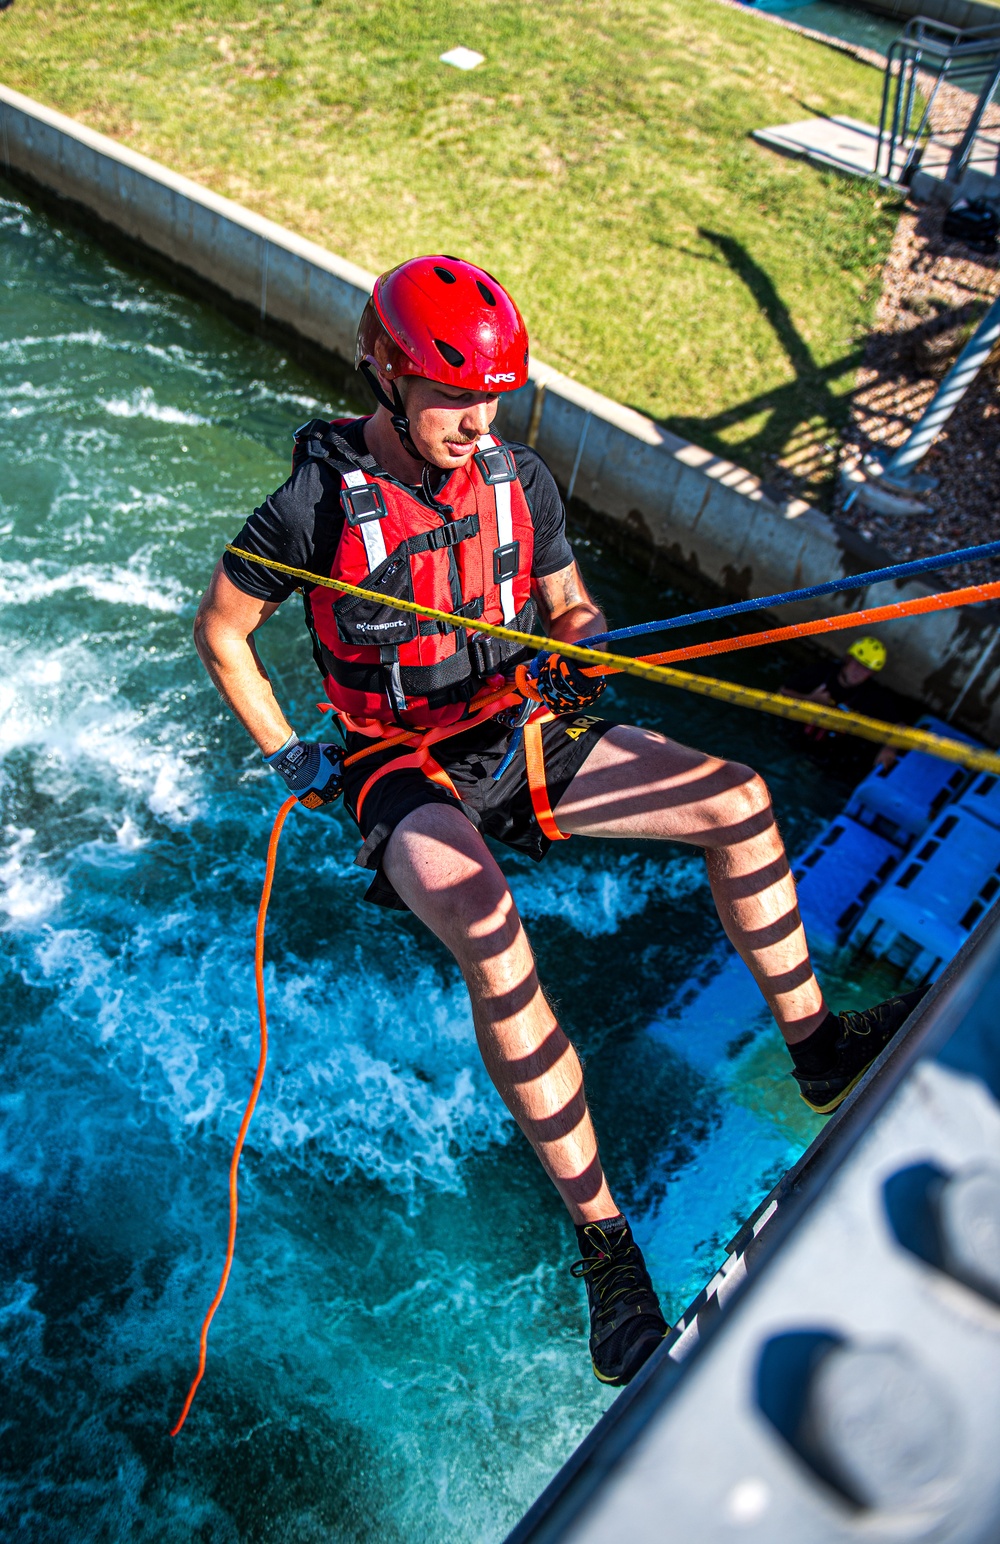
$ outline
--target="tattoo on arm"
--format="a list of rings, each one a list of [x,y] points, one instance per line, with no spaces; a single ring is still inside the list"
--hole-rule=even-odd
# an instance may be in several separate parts
[[[592,604],[588,595],[578,568],[575,562],[556,573],[537,579],[539,594],[548,615],[554,618],[578,605]]]
[[[603,619],[600,608],[589,595],[576,561],[561,570],[535,580],[536,596],[550,628],[564,618],[570,622],[570,631],[575,636],[602,629]],[[555,636],[567,636],[560,629]]]

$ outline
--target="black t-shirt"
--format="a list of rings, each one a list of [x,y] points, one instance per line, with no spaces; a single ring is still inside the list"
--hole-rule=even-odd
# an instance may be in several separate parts
[[[257,555],[315,573],[330,575],[344,520],[340,503],[341,477],[329,464],[309,458],[249,517],[233,544]],[[535,535],[532,575],[543,578],[564,568],[574,560],[565,531],[565,510],[552,475],[536,452],[526,445],[511,443]],[[280,603],[289,598],[300,582],[225,552],[222,566],[230,580],[243,592],[266,601]],[[338,425],[338,432],[359,455],[367,454],[363,431],[366,418]],[[416,498],[424,498],[420,489],[407,487]]]
[[[869,677],[855,685],[844,685],[839,678],[843,661],[835,660],[831,662],[817,661],[804,668],[788,681],[789,689],[805,695],[810,695],[823,685],[835,704],[839,707],[870,717],[893,723],[908,722],[911,716],[902,700],[893,692]]]
[[[854,686],[846,686],[838,679],[843,661],[818,661],[804,668],[789,680],[788,688],[807,696],[824,684],[833,701],[838,707],[889,723],[906,723],[912,720],[912,710],[902,699],[870,677]],[[807,725],[802,727],[804,742],[816,756],[833,770],[846,777],[864,776],[871,767],[877,753],[875,744],[848,733],[839,733]]]

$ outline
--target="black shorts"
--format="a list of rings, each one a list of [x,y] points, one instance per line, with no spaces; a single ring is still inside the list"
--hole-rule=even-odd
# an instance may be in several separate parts
[[[392,831],[411,811],[430,803],[456,804],[475,826],[489,836],[540,861],[551,844],[537,824],[528,787],[523,740],[511,763],[497,782],[492,777],[507,752],[514,731],[492,719],[485,724],[435,744],[432,754],[462,795],[460,800],[416,769],[407,768],[378,780],[365,797],[360,821],[356,812],[357,798],[365,782],[381,765],[413,752],[408,746],[371,755],[345,768],[344,795],[346,808],[358,824],[364,841],[355,863],[376,873],[364,899],[393,909],[408,910],[382,871],[382,860]],[[615,725],[610,721],[586,714],[559,717],[541,727],[549,805],[553,810],[599,739]],[[370,745],[371,741],[357,734],[347,734],[347,756]]]

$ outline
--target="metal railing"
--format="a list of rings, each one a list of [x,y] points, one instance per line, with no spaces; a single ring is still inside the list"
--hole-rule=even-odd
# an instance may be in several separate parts
[[[1000,84],[1000,23],[964,30],[924,17],[915,17],[889,47],[883,89],[875,169],[878,176],[908,187],[918,166],[957,184],[970,165],[992,177],[1000,170],[1000,127],[986,121]],[[954,127],[934,127],[934,114],[943,86],[958,87],[968,98],[968,110]]]

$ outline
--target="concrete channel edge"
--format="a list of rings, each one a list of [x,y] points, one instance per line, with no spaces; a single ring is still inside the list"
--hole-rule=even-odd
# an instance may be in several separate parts
[[[881,549],[803,501],[772,502],[754,474],[663,429],[653,421],[533,359],[528,387],[503,399],[502,433],[534,443],[579,511],[632,546],[657,554],[738,597],[757,596],[868,570],[890,560]],[[375,276],[302,237],[52,109],[0,85],[0,152],[5,170],[56,194],[271,322],[289,329],[341,363],[352,358],[357,322]],[[996,637],[998,612],[992,606],[894,622],[888,680],[898,689],[947,714],[973,671],[976,679],[964,698],[959,722],[994,744],[1000,739],[1000,651],[984,660]],[[929,592],[929,586],[912,581],[847,593],[836,600],[844,609],[881,604]],[[827,608],[816,605],[782,609],[782,620],[806,619]],[[841,654],[852,636],[842,632],[823,645]]]

